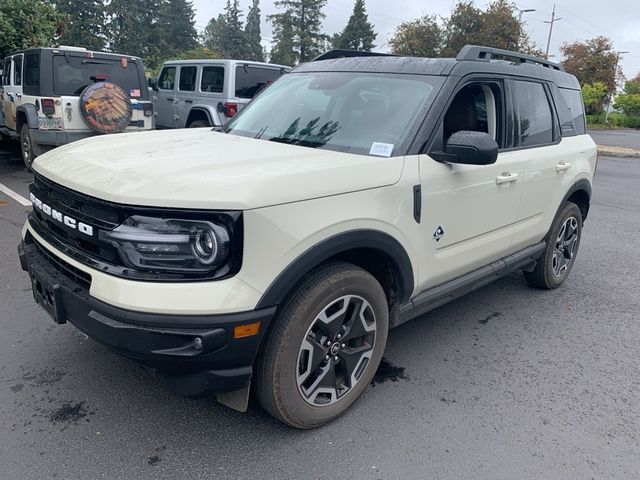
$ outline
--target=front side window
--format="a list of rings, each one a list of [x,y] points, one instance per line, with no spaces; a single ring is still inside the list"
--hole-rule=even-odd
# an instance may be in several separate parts
[[[158,81],[158,88],[161,90],[173,90],[175,85],[176,67],[170,66],[172,67],[167,67],[163,68]]]
[[[202,75],[200,88],[201,92],[212,93],[222,93],[224,86],[224,67],[220,66],[206,66],[202,68]]]
[[[236,67],[236,79],[235,96],[239,98],[245,98],[250,99],[267,86],[282,76],[282,71],[279,69],[264,68],[244,65]]]
[[[193,66],[187,66],[185,67],[181,67],[180,71],[179,90],[182,91],[195,91],[197,67]]]
[[[81,56],[66,55],[53,55],[53,69],[54,91],[56,95],[79,95],[87,86],[100,81],[108,81],[119,86],[132,96],[139,95],[143,89],[137,63],[132,61],[124,62],[119,58],[107,59],[89,58]]]
[[[14,86],[18,86],[22,85],[22,71],[23,55],[17,55],[13,57],[14,79]]]
[[[443,123],[443,144],[447,141],[452,134],[461,131],[475,131],[487,133],[499,143],[498,114],[500,105],[498,101],[500,90],[496,84],[488,84],[474,83],[465,86],[457,92],[445,115]]]
[[[442,84],[442,78],[423,75],[404,75],[361,73],[314,72],[310,73],[287,74],[251,102],[226,128],[228,133],[278,142],[352,153],[388,156],[401,152],[397,147],[403,144],[414,127],[421,111],[431,104],[434,91]]]
[[[539,83],[524,81],[514,81],[514,95],[516,126],[516,146],[523,147],[528,147],[549,144],[553,142],[553,130],[554,126],[551,108],[543,85]]]

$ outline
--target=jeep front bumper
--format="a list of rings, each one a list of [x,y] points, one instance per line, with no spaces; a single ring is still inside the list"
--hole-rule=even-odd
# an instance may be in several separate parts
[[[157,372],[173,391],[189,397],[199,397],[241,390],[249,385],[252,373],[252,366],[261,342],[275,312],[275,307],[238,313],[210,315],[175,315],[133,311],[113,306],[92,297],[80,277],[84,274],[50,252],[31,238],[27,238],[18,248],[22,268],[29,273],[33,288],[34,299],[59,323],[70,322],[87,335],[103,344],[113,351]],[[234,327],[259,322],[261,327],[256,335],[234,339]]]

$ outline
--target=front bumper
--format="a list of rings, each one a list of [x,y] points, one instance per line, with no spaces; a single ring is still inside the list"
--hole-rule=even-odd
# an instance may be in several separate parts
[[[39,244],[30,236],[18,246],[22,269],[29,273],[33,287],[34,299],[59,323],[70,322],[87,335],[103,344],[113,351],[157,372],[173,391],[189,397],[200,397],[239,390],[249,385],[252,373],[252,366],[263,337],[275,313],[275,307],[239,313],[215,315],[172,315],[132,311],[112,306],[90,296],[86,283],[90,278]],[[261,321],[259,333],[250,337],[234,338],[234,326]]]

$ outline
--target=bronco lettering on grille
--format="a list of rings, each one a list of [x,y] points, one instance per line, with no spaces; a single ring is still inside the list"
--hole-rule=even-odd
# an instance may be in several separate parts
[[[39,199],[32,193],[30,193],[30,199],[35,208],[38,208],[44,214],[71,229],[77,230],[82,233],[89,236],[93,236],[93,227],[77,220],[53,208]]]

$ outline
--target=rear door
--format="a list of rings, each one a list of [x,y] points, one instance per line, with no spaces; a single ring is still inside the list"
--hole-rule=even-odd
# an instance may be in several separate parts
[[[178,78],[178,86],[176,94],[175,107],[175,127],[182,128],[189,126],[186,123],[196,98],[196,84],[198,67],[194,65],[184,65],[179,67]]]
[[[13,55],[11,63],[10,83],[5,88],[4,93],[6,97],[5,118],[6,126],[13,130],[16,130],[16,119],[17,107],[22,104],[23,90],[22,84],[23,70],[23,54]]]
[[[157,100],[154,105],[154,109],[156,117],[156,124],[158,127],[171,128],[176,128],[175,111],[175,103],[177,72],[178,67],[175,65],[167,65],[162,68],[157,85],[158,90],[155,93]]]

